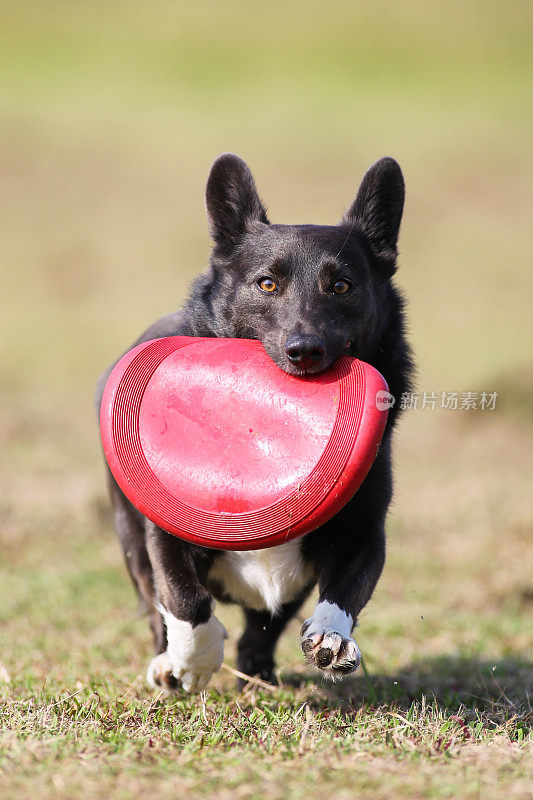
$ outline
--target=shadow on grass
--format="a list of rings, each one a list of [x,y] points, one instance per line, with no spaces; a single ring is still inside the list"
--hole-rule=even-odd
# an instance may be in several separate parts
[[[483,712],[485,718],[499,723],[516,715],[525,716],[531,728],[532,717],[529,699],[533,686],[533,662],[508,657],[489,662],[485,660],[456,656],[439,656],[415,662],[397,673],[383,674],[371,674],[363,663],[357,675],[335,683],[329,681],[316,674],[281,673],[281,681],[286,685],[303,687],[310,685],[319,686],[321,696],[326,695],[329,700],[344,705],[348,703],[352,706],[367,703],[375,706],[393,705],[397,708],[409,708],[414,701],[421,701],[423,697],[445,711],[454,712],[461,706],[469,710]]]

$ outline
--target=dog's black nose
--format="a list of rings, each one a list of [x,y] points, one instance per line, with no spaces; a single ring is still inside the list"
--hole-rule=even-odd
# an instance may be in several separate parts
[[[296,334],[288,338],[285,344],[285,352],[288,359],[293,365],[306,369],[313,367],[319,366],[324,359],[325,353],[325,344],[321,338],[317,336],[311,335]]]

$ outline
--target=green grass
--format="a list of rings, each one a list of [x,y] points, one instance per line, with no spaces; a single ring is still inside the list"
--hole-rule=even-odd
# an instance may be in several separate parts
[[[1,3],[0,64],[1,271],[3,304],[0,325],[0,786],[1,797],[137,797],[298,798],[326,792],[340,798],[525,798],[531,795],[531,535],[533,530],[531,391],[531,214],[533,207],[531,5],[519,2],[433,5],[419,2],[253,4],[104,2],[80,3]],[[248,159],[274,221],[334,222],[353,197],[363,170],[381,154],[396,155],[406,173],[407,195],[398,281],[407,296],[421,391],[499,391],[496,412],[407,412],[397,438],[397,493],[390,518],[387,568],[356,632],[366,669],[339,684],[327,683],[305,666],[298,644],[299,620],[293,622],[279,645],[279,688],[236,693],[230,671],[218,672],[206,694],[168,699],[148,691],[143,679],[151,648],[146,618],[139,618],[110,521],[92,403],[96,375],[155,317],[177,306],[191,277],[205,264],[209,246],[203,206],[203,190],[210,161],[227,149]],[[225,661],[233,666],[240,623],[238,610],[222,607],[219,614],[230,632]]]
[[[375,768],[388,772],[386,791],[395,790],[400,797],[409,797],[417,787],[416,773],[420,768],[428,785],[435,789],[447,770],[456,779],[463,769],[457,754],[478,749],[505,763],[507,788],[524,775],[524,753],[520,746],[523,721],[511,718],[502,710],[494,714],[466,713],[460,708],[456,715],[446,714],[436,703],[423,699],[404,708],[401,704],[371,705],[364,702],[325,702],[307,689],[278,689],[275,695],[251,693],[237,699],[233,693],[216,691],[201,694],[193,704],[188,698],[169,701],[145,696],[139,686],[124,685],[120,696],[105,686],[98,685],[71,693],[55,693],[37,687],[33,698],[5,705],[6,727],[13,735],[14,748],[4,763],[30,768],[37,762],[51,775],[51,784],[58,788],[53,773],[61,764],[69,777],[73,758],[83,767],[84,785],[69,788],[72,797],[86,795],[88,787],[120,796],[135,786],[141,787],[148,771],[154,782],[152,790],[165,797],[176,785],[219,794],[249,786],[246,796],[260,797],[271,788],[271,796],[299,797],[324,780],[330,790],[346,790],[357,781],[358,788],[364,786],[385,797]],[[462,797],[475,796],[487,779],[474,769],[464,785]],[[124,761],[130,765],[127,776],[120,773]],[[401,774],[408,774],[408,785],[400,786]],[[351,785],[346,772],[355,769]],[[395,764],[390,761],[390,751],[396,751]],[[395,776],[395,768],[403,764],[405,769]]]

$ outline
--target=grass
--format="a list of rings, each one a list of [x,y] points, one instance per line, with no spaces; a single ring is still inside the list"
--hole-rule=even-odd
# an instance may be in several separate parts
[[[151,789],[166,798],[177,786],[225,795],[236,790],[240,796],[260,797],[270,788],[272,796],[300,797],[324,779],[332,791],[351,789],[345,772],[356,769],[358,783],[382,796],[376,771],[384,769],[388,778],[386,791],[396,790],[401,797],[409,797],[418,788],[412,770],[420,767],[425,782],[435,787],[447,770],[456,778],[465,769],[460,760],[471,759],[474,751],[479,765],[488,754],[506,768],[508,788],[523,789],[524,755],[519,746],[521,723],[504,712],[447,715],[435,702],[417,701],[405,708],[397,703],[371,705],[365,702],[329,704],[307,688],[280,688],[275,696],[252,692],[237,700],[233,693],[220,691],[200,694],[193,708],[187,698],[168,703],[159,697],[145,698],[141,686],[124,686],[121,698],[100,685],[61,696],[37,688],[36,702],[8,703],[5,714],[17,719],[22,709],[26,721],[12,725],[14,746],[7,761],[30,769],[38,761],[50,772],[52,792],[65,781],[52,771],[65,764],[68,777],[74,758],[84,777],[79,796],[96,787],[103,796],[112,789],[114,797],[141,785],[149,772],[154,783]],[[461,796],[478,796],[480,787],[488,788],[486,778],[474,768]],[[411,773],[408,785],[401,788],[404,772]],[[120,773],[125,760],[131,765],[126,775]],[[74,786],[69,786],[72,798],[79,795]],[[396,752],[396,759],[390,759],[391,750]],[[299,772],[304,779],[294,781]]]
[[[327,16],[319,4],[180,4],[131,2],[41,3],[1,3],[0,68],[1,265],[4,306],[0,320],[0,472],[0,790],[3,798],[146,796],[297,798],[327,791],[341,798],[527,798],[531,783],[531,549],[533,516],[531,446],[530,226],[532,195],[530,6],[523,3],[451,3],[442,10],[423,3],[329,4]],[[366,664],[354,678],[332,685],[307,669],[299,652],[297,619],[279,644],[279,688],[235,693],[232,672],[220,671],[205,694],[168,699],[148,691],[143,676],[151,651],[146,619],[140,618],[111,527],[91,400],[96,375],[152,319],[178,305],[190,278],[204,265],[208,249],[202,193],[210,160],[226,149],[248,158],[274,220],[333,222],[352,198],[362,171],[381,154],[395,154],[407,174],[407,198],[398,281],[407,294],[420,391],[499,391],[495,412],[407,411],[397,438],[396,500],[389,520],[387,568],[355,634]],[[232,668],[240,624],[238,610],[223,607],[219,613],[230,633],[225,661]]]

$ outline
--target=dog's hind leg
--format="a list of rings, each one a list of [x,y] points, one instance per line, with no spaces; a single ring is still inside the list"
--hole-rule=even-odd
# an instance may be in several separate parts
[[[114,524],[123,549],[126,566],[141,602],[148,612],[153,636],[156,655],[165,651],[167,646],[165,628],[160,614],[155,606],[153,578],[153,572],[146,546],[145,535],[145,517],[132,505],[119,488],[111,474],[108,472],[108,484],[113,508]]]
[[[277,643],[283,631],[305,600],[310,590],[303,593],[297,600],[284,604],[275,615],[268,611],[259,611],[245,608],[244,612],[246,624],[244,632],[238,644],[238,668],[242,672],[253,677],[257,676],[266,681],[275,682],[274,669],[275,665],[274,654]],[[245,679],[239,679],[238,684],[241,689],[246,683]]]

